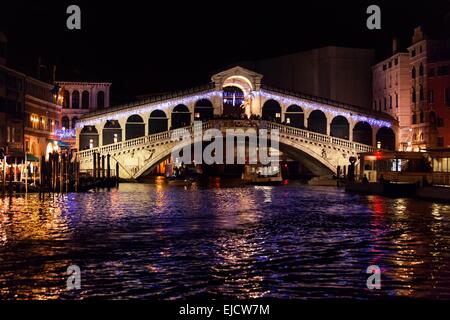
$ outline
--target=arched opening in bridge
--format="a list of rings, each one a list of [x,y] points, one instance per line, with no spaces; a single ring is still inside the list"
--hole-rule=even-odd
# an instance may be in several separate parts
[[[264,120],[281,123],[281,109],[280,104],[276,101],[272,99],[270,99],[263,104],[262,111],[262,119]]]
[[[330,134],[331,136],[339,138],[348,140],[349,138],[349,123],[347,119],[343,116],[337,116],[335,117],[334,117],[330,125]]]
[[[304,114],[303,110],[300,106],[296,105],[291,105],[286,109],[285,118],[286,124],[295,127],[300,128],[304,128]]]
[[[391,128],[385,127],[383,127],[378,130],[376,137],[377,145],[379,141],[381,149],[390,150],[395,150],[395,134]]]
[[[145,126],[144,121],[141,116],[137,115],[132,115],[127,119],[126,128],[126,140],[128,140],[144,136],[145,134]]]
[[[323,134],[327,134],[327,120],[325,115],[323,111],[317,110],[313,110],[315,111],[312,111],[308,118],[308,130],[319,133]]]
[[[152,111],[149,117],[149,125],[148,134],[154,134],[166,131],[168,130],[168,120],[167,116],[165,112],[161,110],[156,110]]]
[[[79,142],[80,150],[85,150],[90,148],[94,148],[99,146],[99,135],[97,129],[93,126],[84,126],[80,133]]]
[[[188,126],[191,124],[191,114],[187,106],[182,104],[178,104],[180,105],[175,106],[172,112],[171,127],[171,129],[175,129]]]
[[[240,88],[236,86],[228,86],[223,88],[223,115],[226,117],[236,118],[240,118],[245,111],[244,106],[244,100],[245,96],[244,91]]]
[[[353,141],[359,143],[372,146],[372,128],[369,123],[363,121],[361,122],[356,123],[353,129]]]
[[[194,119],[197,121],[201,121],[205,122],[210,120],[212,119],[214,115],[214,111],[213,104],[207,99],[201,99],[196,102],[194,110]]]
[[[115,143],[123,141],[122,140],[122,129],[118,121],[119,120],[108,120],[105,124],[103,129],[102,136],[102,145],[107,145]]]

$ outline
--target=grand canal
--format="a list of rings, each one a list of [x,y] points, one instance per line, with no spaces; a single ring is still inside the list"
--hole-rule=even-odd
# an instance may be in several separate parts
[[[342,189],[294,184],[273,187],[171,186],[164,183],[123,184],[117,189],[50,197],[41,202],[36,195],[13,198],[0,198],[0,299],[164,298],[244,298],[263,297],[286,298],[349,298],[366,299],[396,297],[450,298],[450,206],[431,202],[347,194]],[[376,264],[381,268],[381,290],[371,291],[366,288],[366,267]],[[66,289],[67,267],[74,264],[81,268],[81,290]]]

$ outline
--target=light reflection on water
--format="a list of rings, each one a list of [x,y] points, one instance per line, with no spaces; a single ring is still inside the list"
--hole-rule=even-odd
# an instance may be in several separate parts
[[[118,190],[56,196],[40,202],[35,194],[19,198],[0,198],[0,298],[10,299],[99,298],[156,298],[173,299],[187,297],[219,298],[223,297],[246,298],[261,297],[294,298],[348,297],[362,299],[391,296],[450,298],[450,205],[407,199],[390,199],[381,197],[346,194],[341,189],[295,185],[275,187],[243,187],[229,188],[173,187],[160,184],[122,184]],[[382,272],[382,290],[375,292],[366,289],[366,268],[372,264],[380,265]],[[82,271],[82,290],[66,291],[66,268],[73,263],[79,265]]]

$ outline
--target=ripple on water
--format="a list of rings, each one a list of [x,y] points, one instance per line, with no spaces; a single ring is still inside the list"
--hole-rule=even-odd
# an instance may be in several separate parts
[[[233,298],[271,297],[292,298],[348,297],[362,299],[384,296],[401,296],[450,298],[450,206],[431,202],[347,194],[338,189],[292,185],[279,187],[183,188],[145,184],[122,184],[118,190],[56,196],[41,202],[34,194],[24,198],[0,199],[0,296],[7,299],[96,298],[156,298],[173,299],[186,297]],[[75,263],[82,269],[82,290],[75,293],[66,290],[66,268]],[[365,287],[367,277],[366,268],[373,264],[380,265],[382,272],[382,291],[370,292]]]

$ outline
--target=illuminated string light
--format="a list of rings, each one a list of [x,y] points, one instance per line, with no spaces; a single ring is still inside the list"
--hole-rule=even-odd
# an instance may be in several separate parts
[[[76,130],[74,129],[59,129],[55,130],[56,135],[60,138],[58,139],[66,139],[75,138],[76,136]]]
[[[358,122],[366,122],[373,126],[385,127],[392,128],[392,123],[388,121],[376,119],[365,116],[359,115],[344,111],[338,107],[334,107],[321,103],[299,98],[293,98],[271,93],[265,90],[255,91],[253,93],[255,96],[259,94],[261,96],[268,99],[273,99],[286,105],[291,105],[295,104],[307,109],[314,110],[319,110],[328,113],[332,114],[335,116],[340,115],[349,118],[351,118]],[[360,111],[363,112],[363,110]]]
[[[155,110],[159,110],[168,111],[175,106],[179,104],[189,104],[202,99],[206,99],[215,97],[219,97],[223,98],[223,91],[213,90],[176,99],[169,99],[163,102],[145,103],[141,105],[133,106],[125,110],[112,111],[97,115],[93,115],[91,119],[82,119],[77,122],[76,127],[81,129],[85,126],[92,126],[98,124],[104,123],[109,120],[116,120],[126,118],[132,115],[151,112]],[[392,123],[389,121],[376,119],[371,117],[352,113],[344,109],[305,99],[299,98],[294,98],[279,94],[270,92],[266,90],[261,90],[257,91],[252,91],[253,96],[261,95],[259,96],[269,99],[273,99],[286,105],[290,105],[294,104],[306,109],[315,110],[319,110],[331,114],[335,116],[340,115],[347,118],[351,118],[357,122],[366,122],[373,126],[392,128]]]
[[[197,100],[212,98],[218,96],[222,97],[222,91],[212,90],[214,91],[209,91],[199,94],[192,95],[181,98],[175,99],[169,99],[163,102],[148,103],[130,108],[126,110],[122,110],[114,111],[109,112],[95,116],[95,119],[82,119],[77,122],[76,127],[81,128],[84,126],[90,126],[102,123],[104,123],[109,120],[115,120],[120,119],[127,118],[132,115],[137,114],[151,112],[157,110],[168,111],[173,107],[179,104],[186,104],[184,105],[199,101]]]

